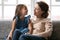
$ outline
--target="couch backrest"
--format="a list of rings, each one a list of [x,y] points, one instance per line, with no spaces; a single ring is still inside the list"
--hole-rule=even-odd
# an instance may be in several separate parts
[[[60,40],[60,21],[55,21],[51,22],[53,23],[53,32],[50,40]]]
[[[9,33],[11,29],[11,23],[12,25],[11,21],[0,21],[0,39],[2,39],[9,34]]]
[[[11,30],[11,26],[12,22],[10,21],[0,21],[0,39],[2,39],[9,34],[10,30]],[[52,22],[53,24],[53,32],[51,37],[50,40],[60,40],[60,21],[54,21]]]

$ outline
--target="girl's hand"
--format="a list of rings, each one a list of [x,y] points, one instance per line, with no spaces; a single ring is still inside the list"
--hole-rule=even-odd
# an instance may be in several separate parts
[[[6,40],[12,40],[12,36],[9,36],[9,38],[8,36]]]

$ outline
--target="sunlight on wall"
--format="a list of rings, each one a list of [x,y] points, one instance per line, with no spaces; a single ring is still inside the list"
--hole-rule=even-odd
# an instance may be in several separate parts
[[[43,1],[47,3],[49,6],[49,14],[48,18],[52,18],[50,19],[58,21],[59,19],[60,21],[60,10],[59,12],[60,6],[60,2],[59,2],[56,0],[3,0],[3,4],[2,5],[2,0],[0,0],[0,21],[1,19],[6,20],[12,20],[15,14],[16,5],[19,4],[25,4],[27,6],[28,10],[28,15],[32,15],[33,17],[34,11],[34,7],[35,3],[39,1]]]

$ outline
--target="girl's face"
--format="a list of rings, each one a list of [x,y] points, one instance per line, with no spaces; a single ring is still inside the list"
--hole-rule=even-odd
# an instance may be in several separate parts
[[[36,5],[35,3],[34,15],[37,16],[41,17],[41,15],[43,12],[37,3]]]
[[[20,14],[24,16],[27,15],[28,10],[26,9],[28,8],[23,7],[20,12],[22,13]]]

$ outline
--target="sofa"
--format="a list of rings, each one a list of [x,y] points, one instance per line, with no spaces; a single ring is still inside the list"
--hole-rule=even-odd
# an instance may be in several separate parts
[[[0,40],[4,40],[5,38],[9,33],[11,29],[11,27],[12,21],[0,21]],[[51,37],[48,38],[48,40],[60,40],[60,21],[52,21],[53,27],[53,31]]]

